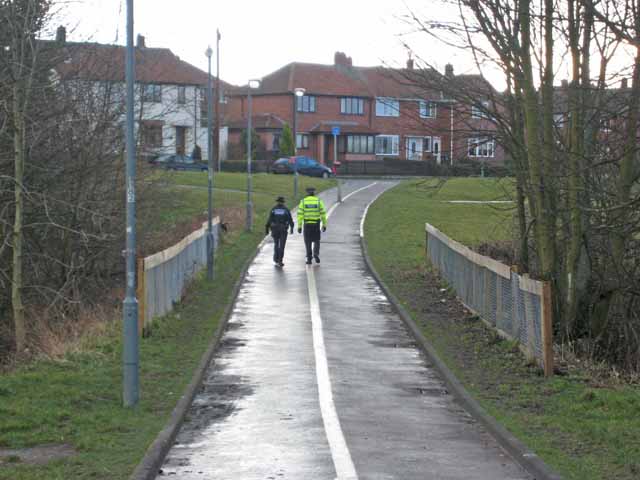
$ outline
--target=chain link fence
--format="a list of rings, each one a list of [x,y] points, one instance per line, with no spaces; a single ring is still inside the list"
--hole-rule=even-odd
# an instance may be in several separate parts
[[[138,261],[138,290],[140,330],[145,330],[150,328],[154,318],[164,315],[173,309],[174,304],[180,301],[189,283],[201,269],[205,268],[207,263],[207,221],[201,228],[193,232],[171,247]],[[213,239],[213,252],[217,249],[219,237],[220,221],[216,216],[212,225]]]
[[[527,356],[534,360],[544,369],[546,375],[551,375],[553,371],[551,290],[548,282],[534,280],[525,275],[518,274],[513,268],[488,257],[478,254],[467,247],[451,239],[430,224],[426,224],[426,234],[427,256],[431,263],[454,290],[464,305],[478,315],[503,337],[517,340]]]

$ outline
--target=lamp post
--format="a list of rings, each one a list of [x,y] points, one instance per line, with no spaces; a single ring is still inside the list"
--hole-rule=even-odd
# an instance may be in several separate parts
[[[297,130],[298,132],[297,123],[298,99],[304,96],[306,89],[299,87],[298,88],[294,88],[294,92],[296,99],[294,107],[294,156],[297,155]],[[297,164],[294,158],[294,192],[293,196],[294,198],[294,202],[297,202],[298,194],[298,184],[299,178],[297,168]]]
[[[126,265],[126,294],[123,304],[123,401],[124,407],[134,407],[139,402],[139,360],[138,325],[138,302],[136,296],[136,193],[135,189],[136,175],[136,154],[134,134],[134,93],[135,71],[135,54],[133,41],[134,27],[133,0],[127,0],[127,19],[126,80],[126,236],[126,245],[125,249]]]
[[[252,146],[252,108],[251,89],[260,87],[260,80],[249,80],[248,85],[248,116],[247,139],[247,193],[246,216],[246,230],[251,232],[253,221],[252,190],[251,174]]]
[[[207,153],[208,161],[208,215],[206,243],[207,255],[207,279],[212,280],[214,276],[214,242],[212,226],[213,190],[213,175],[214,167],[213,162],[212,127],[212,90],[211,67],[212,48],[209,45],[205,53],[208,59],[207,99],[207,141],[208,149]]]
[[[220,103],[221,99],[220,84],[220,77],[219,56],[220,58],[219,48],[221,36],[218,29],[216,32],[217,39],[216,46],[216,85],[215,90],[216,94],[215,96],[216,100],[215,107],[215,125],[216,127],[215,134],[216,142],[215,140],[216,157],[218,165],[218,172],[221,172],[220,142]]]

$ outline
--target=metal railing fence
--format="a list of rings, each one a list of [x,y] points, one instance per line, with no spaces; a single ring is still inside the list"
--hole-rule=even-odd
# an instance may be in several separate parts
[[[164,315],[173,309],[174,304],[180,301],[189,283],[199,271],[206,267],[207,261],[207,248],[206,243],[207,221],[201,228],[193,232],[174,245],[160,252],[138,260],[138,285],[139,323],[140,331],[150,328],[154,318]],[[214,240],[213,253],[217,250],[219,238],[219,218],[215,217],[212,228]]]
[[[426,242],[427,256],[433,265],[453,289],[465,306],[478,315],[488,324],[497,330],[501,336],[518,341],[522,349],[528,357],[537,361],[547,376],[552,374],[553,366],[551,288],[549,282],[538,281],[517,273],[514,268],[482,255],[451,239],[430,224],[426,224]]]

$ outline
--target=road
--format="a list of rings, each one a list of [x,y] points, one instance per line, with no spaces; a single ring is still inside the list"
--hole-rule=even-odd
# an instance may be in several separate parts
[[[157,478],[235,480],[332,480],[447,479],[484,480],[531,479],[463,409],[461,408],[418,347],[365,266],[360,247],[361,219],[368,204],[395,182],[391,181],[349,180],[343,187],[343,203],[333,207],[336,192],[325,192],[326,203],[331,212],[328,231],[323,236],[320,265],[305,266],[302,235],[289,236],[283,270],[273,267],[271,242],[264,244],[247,274],[221,344],[183,426]]]

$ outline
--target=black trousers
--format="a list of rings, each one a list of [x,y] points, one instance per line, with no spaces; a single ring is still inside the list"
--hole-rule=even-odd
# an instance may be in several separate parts
[[[274,253],[273,258],[274,262],[278,263],[282,262],[283,258],[288,234],[286,227],[281,229],[272,229],[272,236],[274,240]]]
[[[305,222],[303,231],[304,235],[304,239],[306,250],[306,256],[309,261],[313,256],[318,257],[320,250],[320,237],[321,239],[320,223],[312,224],[306,224]]]

